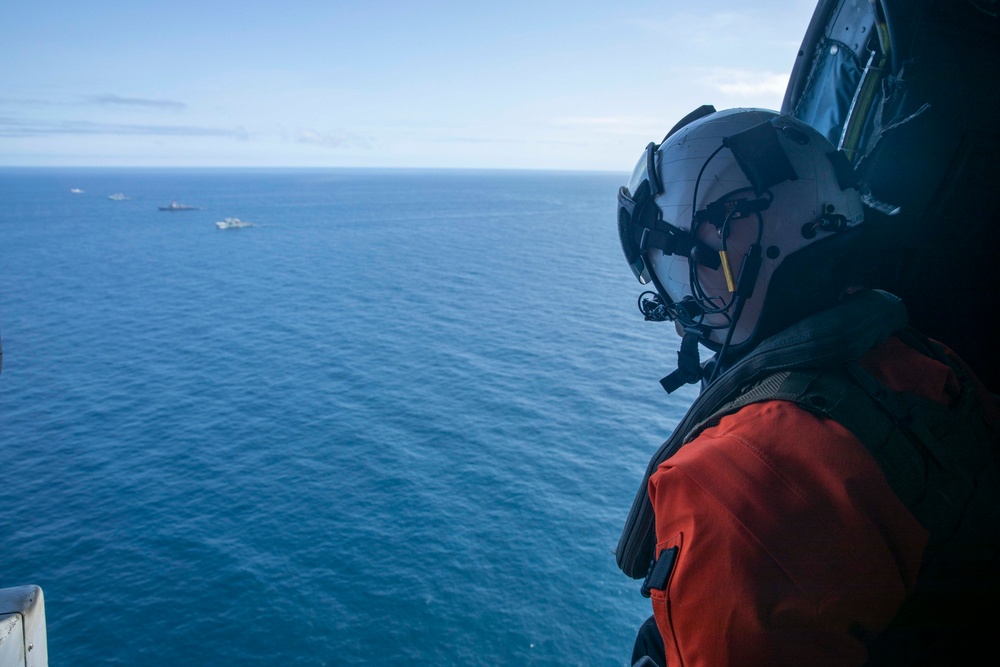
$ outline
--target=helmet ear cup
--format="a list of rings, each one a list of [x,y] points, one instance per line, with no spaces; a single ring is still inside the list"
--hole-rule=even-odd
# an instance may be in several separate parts
[[[863,226],[856,226],[843,232],[822,239],[786,256],[771,278],[768,288],[767,298],[760,316],[756,338],[771,336],[799,320],[832,306],[843,297],[848,288],[864,282],[864,260],[859,253],[866,231]]]

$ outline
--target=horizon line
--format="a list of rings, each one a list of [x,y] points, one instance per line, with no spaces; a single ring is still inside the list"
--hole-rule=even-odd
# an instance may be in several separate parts
[[[32,165],[0,164],[0,170],[29,169],[33,170],[62,169],[110,170],[115,169],[150,170],[322,170],[389,171],[521,171],[583,173],[604,173],[613,174],[626,173],[630,170],[574,168],[530,167],[451,167],[429,166],[313,166],[265,165],[254,166],[216,165],[209,166],[201,165]]]

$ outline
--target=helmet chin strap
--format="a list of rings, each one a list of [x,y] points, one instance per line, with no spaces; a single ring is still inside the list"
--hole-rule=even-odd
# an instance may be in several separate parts
[[[678,308],[664,288],[654,270],[650,272],[650,278],[656,290],[656,298],[649,300],[645,308],[640,300],[640,309],[648,320],[662,321],[666,319],[673,321],[683,335],[678,356],[678,368],[660,380],[660,384],[669,394],[686,384],[694,384],[700,382],[704,376],[699,353],[699,341],[708,338],[711,332],[706,326],[692,322],[689,314],[684,314],[684,309],[679,313]]]
[[[678,368],[660,380],[660,384],[669,394],[686,384],[695,384],[702,380],[704,373],[700,360],[699,349],[699,341],[707,337],[708,331],[700,325],[684,326],[684,333],[678,353]]]

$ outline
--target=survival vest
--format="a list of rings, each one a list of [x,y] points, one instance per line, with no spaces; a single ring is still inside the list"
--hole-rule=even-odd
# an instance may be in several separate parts
[[[705,389],[675,430],[650,461],[616,551],[619,568],[637,580],[653,570],[655,540],[653,510],[647,494],[648,477],[674,452],[725,417],[752,403],[775,400],[790,401],[810,412],[836,421],[854,434],[878,463],[893,491],[930,535],[914,594],[902,609],[892,629],[869,648],[891,660],[921,644],[912,640],[914,629],[969,623],[961,612],[966,600],[983,601],[1000,591],[1000,450],[982,409],[974,381],[937,344],[908,328],[905,308],[898,298],[880,291],[866,289],[833,308],[806,319],[766,341]],[[947,406],[916,395],[891,391],[860,366],[859,360],[871,349],[883,343],[894,335],[915,350],[951,367],[962,387],[956,404]]]

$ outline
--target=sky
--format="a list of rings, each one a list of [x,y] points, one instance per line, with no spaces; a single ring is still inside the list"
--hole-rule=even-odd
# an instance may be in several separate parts
[[[500,0],[239,0],[36,0],[32,2],[1,1],[0,6],[0,166],[150,166],[492,168],[628,171],[649,141],[659,140],[675,121],[698,106],[779,108],[790,72],[816,0]]]

